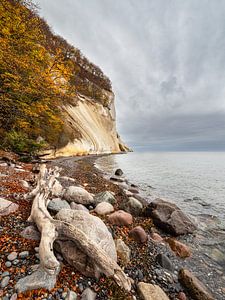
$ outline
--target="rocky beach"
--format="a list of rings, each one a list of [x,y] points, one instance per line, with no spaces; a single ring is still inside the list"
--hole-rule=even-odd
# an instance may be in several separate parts
[[[26,290],[26,277],[34,272],[39,262],[39,252],[40,234],[34,224],[27,222],[32,206],[32,200],[28,200],[26,196],[36,185],[35,178],[38,174],[39,164],[26,164],[19,161],[17,156],[7,153],[1,153],[0,171],[1,191],[1,208],[0,213],[1,217],[0,232],[1,243],[0,264],[0,278],[1,282],[0,299],[84,299],[220,299],[224,299],[225,293],[223,271],[209,259],[202,256],[198,249],[198,241],[201,237],[195,224],[176,206],[163,200],[154,201],[150,204],[139,195],[139,190],[135,183],[129,183],[120,170],[115,170],[117,174],[112,174],[111,179],[105,178],[104,174],[94,166],[96,156],[84,157],[64,158],[46,162],[48,168],[58,167],[62,169],[57,181],[59,185],[50,198],[48,209],[53,216],[64,211],[80,212],[100,218],[105,223],[99,223],[102,228],[106,226],[107,233],[114,240],[119,265],[131,281],[131,290],[127,292],[117,286],[113,279],[101,275],[98,279],[87,273],[87,266],[82,264],[82,260],[74,261],[71,257],[71,249],[63,248],[64,244],[54,246],[55,255],[60,264],[60,272],[57,277],[55,286],[49,290],[40,286],[40,282],[32,282],[32,290]],[[82,188],[87,194],[84,198],[93,197],[93,202],[84,204],[72,202],[74,195],[74,187]],[[62,198],[60,197],[61,189],[65,190]],[[21,288],[21,278],[25,278]],[[111,252],[114,245],[109,247]],[[219,252],[214,255],[219,257]]]

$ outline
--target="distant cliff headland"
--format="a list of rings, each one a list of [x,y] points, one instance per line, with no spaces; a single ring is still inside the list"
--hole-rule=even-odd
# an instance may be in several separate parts
[[[53,34],[47,23],[38,16],[36,8],[30,1],[2,0],[0,4],[0,14],[1,18],[0,27],[0,134],[1,138],[0,147],[9,150],[19,153],[35,153],[43,151],[52,156],[62,156],[101,153],[113,153],[127,150],[126,146],[121,142],[116,130],[114,100],[114,96],[109,78],[104,75],[100,68],[92,63],[76,48],[67,43],[62,37]]]

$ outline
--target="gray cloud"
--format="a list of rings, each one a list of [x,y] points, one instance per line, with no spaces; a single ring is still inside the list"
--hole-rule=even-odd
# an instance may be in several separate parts
[[[82,50],[87,57],[102,68],[112,81],[116,97],[116,102],[118,130],[126,142],[132,146],[146,146],[152,149],[213,150],[225,150],[225,4],[224,0],[191,0],[187,1],[173,0],[81,0],[47,0],[37,0],[41,9],[40,14],[44,16],[55,32],[61,35],[74,45]]]

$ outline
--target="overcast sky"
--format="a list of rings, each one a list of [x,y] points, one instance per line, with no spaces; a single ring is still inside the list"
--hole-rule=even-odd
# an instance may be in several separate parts
[[[129,145],[133,147],[144,147],[154,150],[225,150],[225,0],[219,0],[51,0],[36,0],[40,7],[40,15],[45,18],[55,33],[59,34],[79,49],[94,63],[98,65],[111,80],[116,97],[117,123],[118,130],[123,139]]]

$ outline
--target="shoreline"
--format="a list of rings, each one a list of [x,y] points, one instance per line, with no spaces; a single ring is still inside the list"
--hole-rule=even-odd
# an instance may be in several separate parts
[[[171,299],[176,299],[180,293],[184,292],[188,299],[192,299],[186,290],[180,284],[178,278],[178,273],[179,269],[185,266],[186,262],[190,258],[184,260],[177,257],[167,244],[155,241],[151,238],[152,233],[156,232],[164,237],[169,236],[154,226],[151,219],[139,216],[133,216],[135,222],[130,226],[124,226],[120,227],[109,224],[107,218],[100,216],[109,228],[114,238],[122,238],[131,250],[131,261],[124,269],[126,274],[133,279],[134,283],[132,291],[129,295],[120,290],[111,280],[106,278],[102,281],[98,281],[90,278],[85,278],[71,268],[68,264],[64,262],[64,267],[59,276],[57,282],[57,287],[50,293],[44,290],[39,290],[39,292],[28,292],[22,295],[22,298],[18,295],[17,299],[30,299],[29,297],[36,295],[39,297],[50,294],[56,295],[68,288],[72,286],[74,291],[79,295],[82,293],[82,288],[89,287],[98,293],[97,299],[130,299],[134,296],[140,300],[139,294],[135,287],[138,282],[142,281],[159,285]],[[127,197],[123,189],[111,181],[103,178],[103,173],[94,165],[96,160],[101,156],[94,156],[65,158],[57,159],[48,163],[49,166],[58,166],[63,168],[60,176],[69,176],[75,180],[75,184],[84,186],[87,191],[94,194],[107,190],[114,193],[118,203],[114,208],[117,210],[121,202]],[[26,218],[29,214],[31,204],[24,200],[13,200],[22,206],[18,213],[12,214],[6,217],[2,217],[4,220],[1,225],[2,230],[1,241],[5,253],[1,252],[0,260],[1,266],[0,272],[6,272],[7,269],[4,264],[6,255],[12,250],[19,251],[18,247],[23,250],[29,250],[31,257],[24,266],[23,273],[19,273],[21,277],[30,272],[30,267],[36,260],[34,248],[38,246],[38,242],[24,240],[19,237],[19,232],[27,226]],[[129,237],[129,231],[136,226],[142,226],[148,235],[148,242],[142,244],[138,243]],[[155,259],[158,254],[167,255],[174,267],[173,271],[164,269],[157,263]],[[18,267],[14,268],[8,268],[12,274],[9,285],[11,291],[17,276],[13,275]],[[216,286],[209,286],[217,299],[222,300],[225,294],[216,292]],[[11,222],[15,226],[12,230],[13,236],[11,241],[6,239]],[[32,164],[19,164],[28,171],[25,177],[31,175]],[[183,239],[188,243],[192,243],[190,235]],[[8,291],[4,288],[0,298]],[[206,278],[201,278],[203,282],[207,285]],[[21,189],[21,195],[28,190]],[[200,259],[199,257],[194,257],[194,261]],[[16,189],[12,190],[14,195]],[[7,197],[11,197],[9,192]],[[121,261],[119,258],[119,263],[121,266]],[[57,299],[55,295],[52,299]],[[206,271],[208,267],[202,270]],[[0,166],[0,171],[3,171]]]

